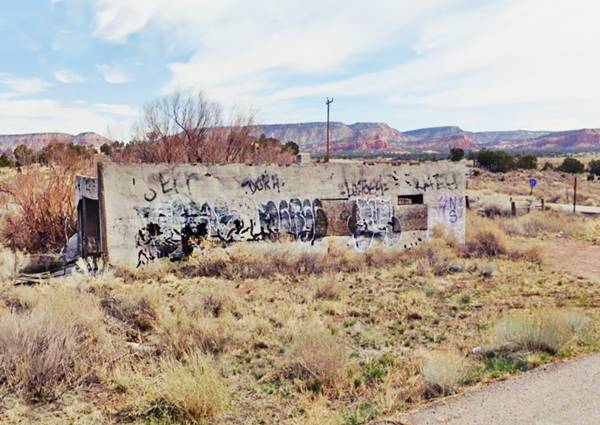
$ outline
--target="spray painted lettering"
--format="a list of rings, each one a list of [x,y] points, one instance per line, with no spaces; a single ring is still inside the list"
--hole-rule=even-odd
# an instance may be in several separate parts
[[[284,187],[284,183],[280,181],[279,176],[275,174],[271,175],[265,173],[256,178],[252,178],[248,177],[243,180],[240,187],[248,189],[250,194],[254,194],[257,192],[276,190],[279,194],[281,187]]]
[[[374,240],[379,240],[389,247],[394,245],[400,240],[401,234],[397,220],[394,214],[394,208],[390,200],[379,199],[356,199],[353,213],[349,221],[349,229],[353,237],[356,249],[360,251],[365,251],[370,248]]]

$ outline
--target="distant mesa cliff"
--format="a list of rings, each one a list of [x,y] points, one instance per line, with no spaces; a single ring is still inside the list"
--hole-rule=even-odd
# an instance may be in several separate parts
[[[445,153],[455,146],[465,150],[492,149],[500,149],[518,151],[572,152],[585,151],[600,151],[600,129],[588,129],[557,132],[516,130],[510,131],[469,132],[455,126],[426,128],[401,132],[384,123],[358,123],[349,125],[339,122],[332,122],[330,126],[331,144],[332,153],[408,153],[436,152]],[[325,152],[326,123],[317,122],[315,123],[281,124],[256,126],[255,133],[285,141],[295,141],[303,152],[321,153]]]
[[[20,145],[25,145],[35,150],[41,149],[46,145],[52,142],[63,143],[72,143],[80,145],[86,145],[99,147],[103,144],[110,141],[109,139],[92,132],[85,132],[77,135],[73,135],[65,133],[39,133],[12,135],[0,135],[0,151],[8,152]]]
[[[508,131],[469,132],[455,126],[426,128],[401,132],[384,123],[357,123],[349,125],[339,122],[331,122],[330,128],[332,154],[395,154],[432,152],[444,154],[455,146],[465,150],[498,149],[514,151],[564,152],[600,151],[600,129],[584,129],[558,132],[518,130]],[[292,141],[298,144],[301,151],[315,153],[325,153],[326,123],[320,122],[311,123],[260,125],[254,127],[253,134],[258,137],[263,134],[268,137],[275,138],[283,142]],[[111,140],[95,133],[88,132],[75,135],[60,133],[45,133],[14,135],[0,135],[0,152],[12,152],[17,145],[24,144],[38,150],[52,141],[97,146],[98,147]]]

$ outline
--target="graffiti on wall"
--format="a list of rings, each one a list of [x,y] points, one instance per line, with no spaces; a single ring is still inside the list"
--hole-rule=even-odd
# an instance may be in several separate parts
[[[175,200],[155,205],[149,205],[136,209],[141,224],[136,237],[136,245],[138,250],[137,267],[141,266],[159,258],[168,257],[175,259],[191,254],[203,239],[216,239],[226,244],[244,241],[272,241],[284,239],[309,243],[313,243],[333,233],[330,228],[327,214],[320,200],[293,198],[288,200],[270,201],[258,204],[255,209],[255,214],[249,217],[223,201],[212,205],[206,202],[201,204],[191,200]],[[367,251],[376,240],[388,247],[394,246],[401,238],[401,224],[396,216],[392,202],[386,199],[371,199],[361,198],[350,203],[351,209],[342,213],[346,220],[346,229],[338,235],[352,236],[356,250]]]
[[[389,247],[393,246],[400,240],[401,230],[394,213],[394,208],[391,201],[382,199],[359,199],[355,201],[353,214],[350,217],[348,226],[353,238],[357,250],[361,251],[365,251],[369,249],[375,240],[379,240]]]
[[[454,225],[463,219],[465,206],[464,203],[464,197],[460,196],[440,194],[437,198],[435,203],[431,206],[432,210],[442,223]]]

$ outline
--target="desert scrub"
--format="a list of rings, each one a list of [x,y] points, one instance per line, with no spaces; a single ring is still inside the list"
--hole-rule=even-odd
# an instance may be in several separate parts
[[[423,357],[421,368],[421,372],[427,385],[426,391],[428,396],[434,396],[448,394],[452,393],[458,386],[466,380],[469,370],[469,364],[465,357],[460,353],[448,350],[439,350],[428,353]]]
[[[571,311],[543,310],[538,310],[530,312],[514,312],[499,320],[493,328],[491,336],[491,348],[495,351],[543,351],[553,354],[557,354],[570,342],[573,337],[581,334],[591,326],[589,318],[581,313]]]
[[[202,424],[211,423],[227,406],[230,392],[225,381],[221,376],[214,360],[197,351],[186,354],[179,359],[171,357],[162,358],[154,370],[138,368],[130,372],[129,378],[133,385],[128,390],[132,399],[136,399],[131,409],[133,416],[175,421],[183,423]]]
[[[19,393],[26,401],[51,401],[66,391],[72,390],[92,381],[95,377],[95,372],[105,366],[109,366],[117,354],[116,346],[106,327],[106,322],[96,300],[90,295],[68,288],[63,289],[55,288],[53,292],[46,294],[30,309],[20,314],[14,311],[0,316],[0,381],[5,389]]]
[[[471,233],[467,235],[467,240],[465,246],[465,252],[468,256],[479,257],[494,257],[507,254],[509,250],[508,249],[506,234],[494,224],[491,222],[486,223],[482,221],[480,225]]]
[[[322,328],[315,324],[307,324],[305,328],[297,335],[293,339],[287,368],[293,376],[304,380],[308,388],[316,392],[323,391],[337,390],[345,384],[344,379],[349,359],[349,354],[345,345],[327,329]]]

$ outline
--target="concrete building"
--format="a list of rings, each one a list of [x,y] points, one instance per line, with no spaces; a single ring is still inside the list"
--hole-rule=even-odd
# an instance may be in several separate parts
[[[365,251],[374,246],[392,247],[407,249],[426,239],[434,225],[443,224],[463,242],[465,231],[465,169],[458,163],[436,162],[416,165],[402,165],[346,163],[312,164],[284,166],[135,164],[121,165],[112,163],[98,164],[98,180],[85,178],[78,179],[77,188],[79,204],[79,244],[82,255],[101,255],[112,265],[140,267],[162,257],[179,258],[191,253],[202,238],[218,239],[224,243],[294,240],[301,244],[314,245],[331,236],[343,237],[359,251]]]

